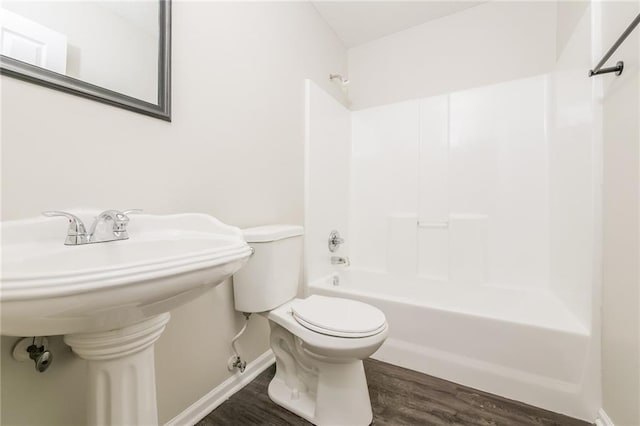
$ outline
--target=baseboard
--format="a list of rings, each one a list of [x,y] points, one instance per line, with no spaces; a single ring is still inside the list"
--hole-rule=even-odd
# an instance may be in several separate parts
[[[595,421],[595,425],[598,426],[615,426],[612,420],[611,419],[602,408],[598,410],[598,417]]]
[[[276,361],[271,350],[268,350],[255,360],[247,365],[247,369],[242,374],[238,372],[223,382],[175,417],[166,423],[165,426],[177,426],[194,425],[238,391],[248,384]]]

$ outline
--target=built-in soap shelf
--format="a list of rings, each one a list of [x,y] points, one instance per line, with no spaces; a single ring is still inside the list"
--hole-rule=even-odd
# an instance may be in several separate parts
[[[418,276],[425,278],[456,283],[477,284],[485,283],[487,279],[487,250],[488,216],[483,214],[461,213],[450,214],[447,221],[419,220],[417,213],[395,213],[388,216],[387,253],[387,272],[401,276]]]
[[[418,220],[417,223],[418,228],[429,228],[434,229],[432,228],[441,229],[445,229],[449,227],[449,222],[447,221],[440,222],[428,221],[422,221]]]

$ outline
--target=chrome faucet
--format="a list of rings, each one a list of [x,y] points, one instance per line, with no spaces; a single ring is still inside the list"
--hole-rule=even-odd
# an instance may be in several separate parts
[[[340,248],[338,247],[346,241],[342,238],[337,230],[332,230],[329,236],[328,243],[328,247],[330,252],[335,252]]]
[[[99,214],[95,219],[88,234],[81,219],[70,213],[59,211],[46,211],[42,214],[48,217],[57,216],[62,216],[69,219],[69,226],[64,245],[82,245],[86,244],[128,239],[127,225],[129,221],[128,214],[135,213],[139,213],[143,210],[135,209],[121,211],[110,209]],[[104,229],[99,235],[95,232]],[[110,227],[110,222],[114,222]],[[105,225],[100,227],[101,223]]]

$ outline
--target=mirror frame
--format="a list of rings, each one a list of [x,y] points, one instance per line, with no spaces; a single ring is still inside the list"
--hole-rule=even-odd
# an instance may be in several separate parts
[[[14,59],[0,54],[0,74],[83,97],[132,111],[168,121],[171,121],[171,0],[159,0],[159,43],[158,66],[158,103],[154,104],[108,89]]]

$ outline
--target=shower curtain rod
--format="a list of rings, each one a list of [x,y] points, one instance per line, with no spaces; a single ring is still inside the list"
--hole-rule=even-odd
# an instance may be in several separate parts
[[[613,54],[640,22],[640,13],[632,22],[598,63],[593,70],[589,70],[589,77],[602,74],[608,73],[615,72],[617,76],[621,75],[624,67],[624,61],[618,61],[614,67],[602,68],[604,64]]]

